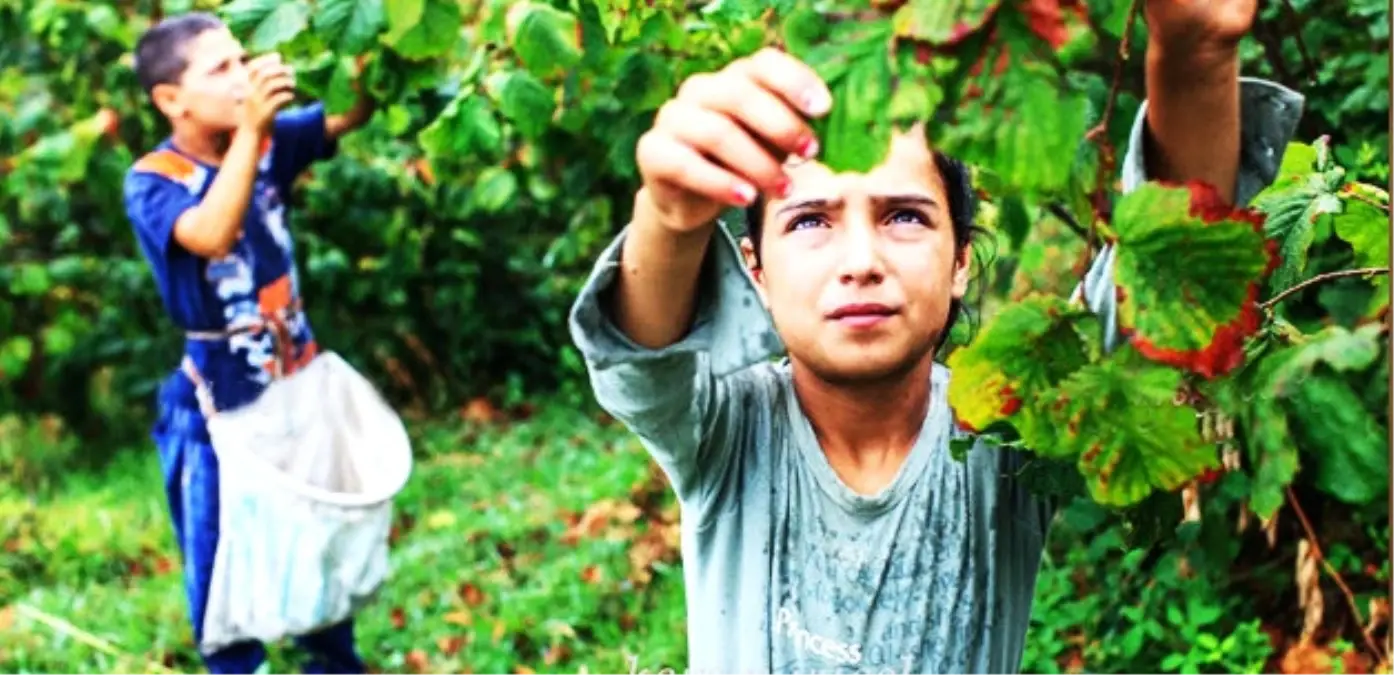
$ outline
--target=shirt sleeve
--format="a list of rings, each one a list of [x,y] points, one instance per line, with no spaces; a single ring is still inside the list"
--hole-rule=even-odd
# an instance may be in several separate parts
[[[1235,204],[1245,205],[1274,180],[1287,145],[1294,135],[1304,107],[1304,96],[1279,84],[1254,78],[1241,78],[1241,125],[1240,162],[1235,189]],[[1082,293],[1087,306],[1099,316],[1104,329],[1103,346],[1107,352],[1115,349],[1120,338],[1117,322],[1117,296],[1114,278],[1115,248],[1109,243],[1100,251],[1075,295]],[[1147,104],[1145,100],[1136,115],[1122,166],[1122,187],[1125,194],[1136,189],[1150,178],[1146,174],[1145,142]]]
[[[326,132],[326,113],[322,103],[316,103],[278,114],[274,124],[271,153],[271,172],[278,184],[286,188],[307,168],[315,162],[332,158],[338,151],[338,140],[330,138]]]
[[[172,246],[178,249],[178,244],[174,242],[173,228],[182,214],[199,203],[198,199],[187,186],[164,175],[138,167],[127,173],[123,192],[124,206],[141,245],[153,258],[168,261]]]
[[[664,472],[684,506],[705,505],[730,464],[742,419],[741,389],[750,383],[738,374],[783,352],[782,347],[741,259],[737,244],[723,226],[716,226],[699,285],[699,296],[693,328],[682,340],[661,349],[647,349],[632,341],[612,322],[606,301],[619,269],[627,228],[605,250],[572,308],[569,331],[587,366],[593,391],[599,405],[635,433]]]

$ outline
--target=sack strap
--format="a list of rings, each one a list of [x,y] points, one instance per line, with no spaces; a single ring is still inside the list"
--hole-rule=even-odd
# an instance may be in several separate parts
[[[187,339],[203,341],[224,341],[236,335],[269,331],[272,335],[275,353],[272,376],[276,380],[284,379],[288,365],[291,361],[290,351],[293,345],[288,324],[288,319],[301,315],[301,302],[297,299],[282,312],[264,313],[253,323],[221,331],[186,331]],[[206,418],[211,418],[217,411],[210,388],[191,358],[185,355],[180,368],[195,386],[200,408]]]

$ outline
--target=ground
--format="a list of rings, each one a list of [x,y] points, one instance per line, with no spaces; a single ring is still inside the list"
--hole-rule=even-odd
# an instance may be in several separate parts
[[[677,564],[677,510],[660,475],[630,435],[595,414],[553,409],[514,424],[436,423],[418,428],[416,473],[397,503],[392,576],[377,603],[361,614],[359,643],[372,669],[388,672],[630,672],[632,663],[651,672],[665,665],[681,671],[686,658],[681,571]],[[188,672],[200,670],[186,618],[178,559],[163,499],[158,461],[153,449],[125,448],[103,471],[69,476],[47,504],[12,495],[0,499],[0,672]],[[295,670],[287,649],[274,649],[271,672]]]

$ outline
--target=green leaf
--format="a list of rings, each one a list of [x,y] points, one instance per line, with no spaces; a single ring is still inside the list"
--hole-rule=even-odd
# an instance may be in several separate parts
[[[663,59],[655,54],[643,51],[635,51],[627,55],[618,67],[616,87],[616,95],[629,111],[635,113],[658,109],[664,103],[672,97],[676,90],[677,84],[673,78],[671,66]]]
[[[1211,188],[1198,184],[1175,188],[1149,182],[1124,198],[1116,209],[1114,226],[1117,236],[1116,276],[1120,298],[1118,313],[1120,329],[1146,357],[1209,377],[1224,374],[1242,363],[1244,340],[1259,329],[1258,286],[1273,259],[1259,231],[1262,216],[1254,211],[1226,207]]]
[[[490,76],[489,88],[495,95],[499,109],[503,116],[513,122],[524,136],[530,139],[539,138],[549,129],[555,109],[553,93],[528,72],[521,70],[512,70]]]
[[[76,343],[76,339],[72,332],[67,326],[60,324],[53,324],[45,327],[42,335],[45,351],[49,356],[60,357],[66,355],[72,350]]]
[[[1344,373],[1363,372],[1375,364],[1381,353],[1380,326],[1371,324],[1352,331],[1338,326],[1327,328],[1301,344],[1277,350],[1263,356],[1251,377],[1242,377],[1224,397],[1225,408],[1238,410],[1238,419],[1247,426],[1248,452],[1254,471],[1251,507],[1260,518],[1269,518],[1284,502],[1284,490],[1292,481],[1301,465],[1294,421],[1302,426],[1311,412],[1297,403],[1314,394],[1303,392],[1309,382],[1320,375],[1318,369]],[[1316,454],[1325,458],[1338,446],[1355,443],[1357,455],[1368,448],[1358,435],[1351,441],[1344,433],[1336,436],[1343,440],[1316,439],[1304,447],[1321,450]],[[1318,384],[1317,398],[1342,398],[1342,393],[1331,393],[1329,384]],[[1359,429],[1362,422],[1356,419],[1350,428]],[[1336,412],[1334,418],[1350,416],[1343,412]],[[1344,468],[1338,461],[1335,467]]]
[[[456,0],[384,0],[388,30],[382,40],[396,52],[408,60],[419,61],[443,56],[451,52],[460,37],[461,15],[460,7]]]
[[[315,31],[323,40],[341,54],[357,55],[370,48],[385,25],[384,0],[319,0],[313,20]]]
[[[271,3],[266,0],[248,0],[244,2],[235,2],[234,5],[245,5],[246,14],[239,15],[237,21],[243,25],[251,22],[253,17],[257,17],[255,27],[247,41],[247,48],[254,52],[270,51],[282,44],[290,41],[307,28],[312,8],[305,0],[277,0]],[[227,12],[240,11],[230,5]],[[270,11],[263,14],[257,14],[266,9],[270,4]],[[229,19],[229,26],[233,25],[233,21]]]
[[[833,96],[833,107],[827,116],[814,121],[813,126],[822,146],[820,161],[835,172],[867,172],[882,162],[889,149],[892,131],[886,102],[893,97],[891,66],[889,49],[883,45],[890,26],[886,21],[859,25],[858,41],[847,46],[842,56],[820,63],[822,73]]]
[[[1274,184],[1286,180],[1299,180],[1303,177],[1316,171],[1317,151],[1313,146],[1298,142],[1291,142],[1286,148]]]
[[[471,88],[466,88],[452,101],[432,123],[420,132],[418,139],[429,157],[469,157],[476,154],[492,156],[500,151],[502,143],[502,128],[484,98],[480,96]]]
[[[354,86],[354,62],[352,57],[345,56],[337,59],[329,82],[324,100],[326,112],[333,114],[342,114],[351,110],[357,103],[359,95]]]
[[[10,279],[9,289],[12,294],[19,296],[43,296],[51,287],[51,280],[48,271],[43,265],[35,263],[22,263],[13,268],[16,273]]]
[[[999,201],[998,229],[1007,235],[1014,251],[1019,251],[1026,241],[1030,227],[1030,219],[1022,199],[1017,195],[1008,195]]]
[[[1360,267],[1373,267],[1388,268],[1390,264],[1390,223],[1388,215],[1365,202],[1353,199],[1344,202],[1344,211],[1333,217],[1333,228],[1336,236],[1350,244],[1355,251],[1355,264]]]
[[[1013,107],[1011,116],[996,125],[995,141],[987,166],[1008,185],[1024,191],[1057,193],[1067,188],[1077,147],[1086,130],[1088,103],[1084,97],[1060,89],[1047,79],[1032,76],[1019,86],[1020,101]],[[1013,91],[1012,100],[1018,91]]]
[[[958,43],[984,26],[1000,4],[1000,0],[911,0],[894,14],[895,29],[898,36],[924,41],[936,45],[952,45]]]
[[[516,29],[510,30],[512,45],[526,68],[539,78],[549,78],[576,65],[582,57],[581,42],[576,17],[551,6],[537,2],[523,2],[509,10],[510,25],[516,20]]]
[[[1048,407],[1061,447],[1070,453],[1079,453],[1079,468],[1088,483],[1091,496],[1101,504],[1122,507],[1139,503],[1156,489],[1168,491],[1177,489],[1206,470],[1219,466],[1216,448],[1200,439],[1193,407],[1174,403],[1181,384],[1181,372],[1145,360],[1135,351],[1124,346],[1099,363],[1090,364],[1070,375],[1060,386],[1054,401]]]
[[[1271,288],[1279,291],[1299,283],[1303,278],[1310,249],[1317,240],[1317,229],[1324,216],[1341,210],[1340,199],[1326,189],[1323,180],[1312,174],[1300,187],[1281,192],[1270,193],[1254,200],[1254,206],[1265,213],[1264,233],[1279,244],[1279,262],[1271,280]]]
[[[11,337],[0,343],[0,381],[16,378],[24,372],[32,355],[33,349],[32,341],[26,336],[20,335]]]
[[[474,206],[487,213],[496,213],[502,210],[517,196],[519,185],[517,178],[511,171],[497,166],[491,166],[483,171],[477,179],[471,198]]]
[[[1316,480],[1318,487],[1341,500],[1353,504],[1362,504],[1388,498],[1390,479],[1388,433],[1364,407],[1360,397],[1347,382],[1331,373],[1318,371],[1303,380],[1286,408],[1300,424],[1301,434],[1307,447],[1321,449],[1317,454]]]
[[[1047,434],[1038,439],[1031,418],[1037,414],[1032,403],[1072,372],[1086,364],[1090,355],[1077,323],[1091,321],[1094,317],[1057,296],[1033,295],[1000,311],[985,327],[981,335],[969,345],[954,352],[946,362],[952,373],[948,394],[958,422],[967,429],[982,433],[997,422],[1012,420],[1030,449],[1045,456],[1060,456]],[[1027,402],[1024,415],[1016,415]]]

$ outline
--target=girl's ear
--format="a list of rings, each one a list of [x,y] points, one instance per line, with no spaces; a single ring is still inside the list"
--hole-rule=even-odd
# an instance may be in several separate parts
[[[756,288],[762,300],[766,305],[763,271],[760,266],[751,239],[747,236],[742,236],[739,241],[739,244],[746,267],[754,280]]]
[[[967,244],[956,257],[952,288],[952,298],[961,300],[966,294],[971,272],[971,252],[972,244]]]

